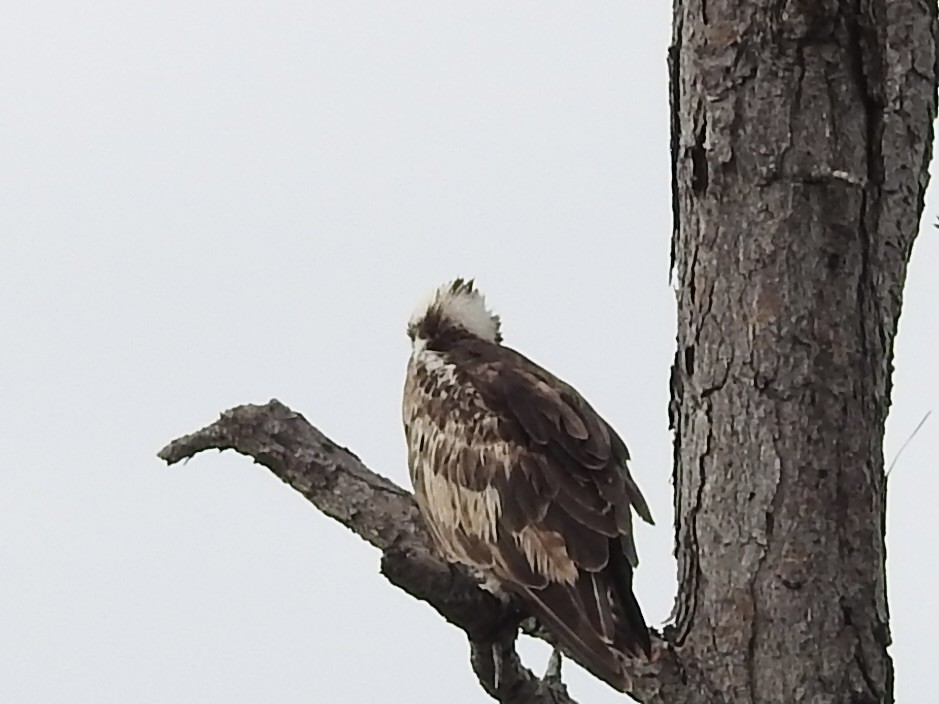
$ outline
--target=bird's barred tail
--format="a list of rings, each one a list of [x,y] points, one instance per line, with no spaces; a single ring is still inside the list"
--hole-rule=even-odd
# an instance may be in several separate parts
[[[612,554],[609,567],[609,571],[619,610],[619,623],[617,624],[616,643],[617,648],[629,654],[639,657],[644,654],[648,658],[651,654],[651,638],[649,630],[633,591],[633,568],[622,554]]]
[[[650,652],[649,633],[636,601],[627,587],[629,600],[618,603],[615,614],[610,614],[614,630],[613,637],[608,640],[604,639],[587,612],[577,586],[553,583],[542,589],[524,589],[524,594],[539,620],[556,636],[562,648],[567,650],[583,665],[595,675],[620,691],[626,691],[631,683],[624,669],[624,658],[629,657],[638,658]],[[590,579],[595,575],[583,575],[581,579]]]

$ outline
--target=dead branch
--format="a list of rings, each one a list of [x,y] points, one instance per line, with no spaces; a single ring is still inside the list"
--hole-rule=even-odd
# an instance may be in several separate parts
[[[352,452],[334,443],[300,415],[274,399],[265,405],[243,405],[227,411],[213,424],[169,443],[157,455],[169,465],[188,459],[205,450],[233,450],[266,467],[322,511],[382,551],[381,571],[391,583],[432,606],[449,622],[466,632],[471,648],[471,663],[483,689],[503,704],[576,704],[554,672],[540,679],[522,664],[515,647],[519,619],[512,605],[503,605],[465,572],[442,561],[432,550],[419,512],[410,492],[368,469]],[[636,664],[630,695],[644,703],[702,701],[700,691],[694,692],[676,656],[666,642],[655,637],[655,656],[652,662]],[[551,636],[535,624],[523,628],[529,634],[552,643]]]

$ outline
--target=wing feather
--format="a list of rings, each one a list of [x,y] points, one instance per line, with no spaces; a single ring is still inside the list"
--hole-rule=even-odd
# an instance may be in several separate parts
[[[649,633],[632,591],[632,570],[637,563],[630,506],[645,520],[652,522],[648,507],[626,466],[630,454],[622,440],[577,392],[518,354],[509,351],[508,358],[489,359],[476,371],[477,387],[494,414],[503,418],[502,427],[512,427],[516,461],[502,491],[507,496],[518,492],[519,500],[505,505],[502,521],[508,530],[544,529],[563,537],[564,551],[556,556],[559,561],[570,560],[578,577],[565,583],[549,579],[546,587],[533,587],[528,573],[526,591],[540,595],[540,609],[554,610],[548,620],[566,624],[570,648],[572,636],[600,662],[597,641],[613,645],[620,652],[636,655],[650,651]],[[512,573],[501,576],[511,584]],[[544,567],[535,563],[534,573]]]
[[[612,614],[612,605],[609,585],[599,576],[595,574],[586,574],[578,582],[577,587],[580,598],[585,607],[585,613],[590,624],[604,642],[610,644],[614,642],[615,629]]]
[[[563,537],[568,557],[580,568],[594,573],[606,565],[609,555],[609,537],[582,524],[573,523],[568,515],[559,504],[553,504],[548,510],[542,525],[549,530],[556,532]]]
[[[502,514],[505,527],[512,532],[520,532],[525,526],[535,525],[543,521],[553,498],[558,490],[546,491],[540,475],[527,473],[524,469],[518,468],[509,475],[506,481],[506,487],[503,493],[503,510]]]

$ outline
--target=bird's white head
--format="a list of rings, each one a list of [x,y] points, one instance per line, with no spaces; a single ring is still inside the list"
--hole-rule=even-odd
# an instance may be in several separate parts
[[[484,297],[474,286],[474,281],[459,278],[440,286],[418,305],[411,317],[408,326],[408,334],[415,348],[424,347],[431,341],[442,342],[452,338],[464,337],[468,334],[493,343],[501,343],[502,339],[500,318],[487,309]]]

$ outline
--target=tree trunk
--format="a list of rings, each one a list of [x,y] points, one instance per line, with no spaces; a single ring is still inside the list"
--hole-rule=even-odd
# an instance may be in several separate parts
[[[678,284],[678,344],[673,371],[670,416],[675,432],[676,545],[680,584],[673,625],[666,633],[680,657],[712,689],[709,699],[725,702],[892,702],[893,666],[886,650],[890,637],[885,583],[883,433],[890,400],[892,354],[906,268],[922,211],[936,107],[936,4],[909,0],[762,0],[676,0],[671,54],[674,274]]]

